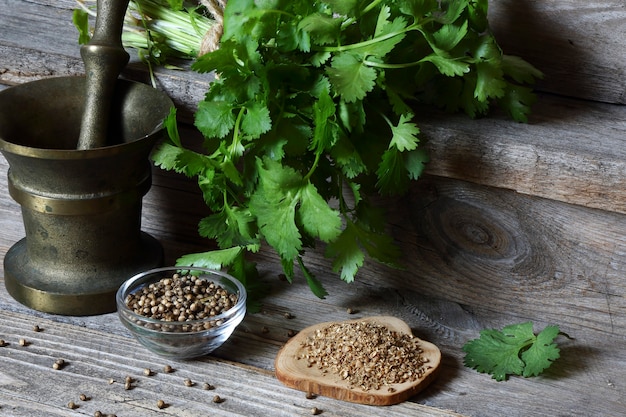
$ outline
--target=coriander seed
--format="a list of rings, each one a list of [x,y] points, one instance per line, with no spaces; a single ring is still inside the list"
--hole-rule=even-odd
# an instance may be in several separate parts
[[[103,417],[103,415],[101,411],[97,410],[96,412],[95,410],[93,417]]]
[[[203,385],[203,389],[206,390],[212,390],[216,388],[214,386],[210,384],[205,382]]]
[[[322,413],[322,410],[316,407],[313,407],[311,410],[311,414],[314,415],[318,415]]]
[[[218,395],[215,395],[212,400],[213,403],[221,403],[225,400]]]
[[[168,373],[172,373],[174,369],[169,365],[165,365],[163,368],[163,372]]]
[[[191,275],[175,274],[171,277],[163,278],[158,281],[145,286],[133,293],[126,296],[125,305],[137,315],[166,322],[185,322],[206,319],[223,313],[235,306],[238,300],[238,296],[212,281],[203,279]],[[191,324],[180,330],[176,325],[176,331],[201,331],[222,325],[224,321],[218,320]],[[159,329],[167,331],[173,326],[159,325]],[[147,327],[156,326],[152,323],[142,323],[139,319],[137,322]]]
[[[115,383],[115,380],[113,378],[109,378],[107,382],[110,386],[111,385]]]
[[[313,399],[317,398],[317,395],[311,392],[307,392],[305,398],[308,399]]]
[[[294,317],[291,313],[287,312],[285,312],[283,316],[285,317],[283,318],[289,319],[293,319]]]
[[[192,380],[188,378],[185,378],[184,381],[184,385],[188,387],[190,387],[194,386],[194,384]]]
[[[166,407],[168,405],[161,399],[159,399],[156,404],[157,406],[157,408],[162,409]]]
[[[338,376],[344,380],[352,387],[358,387],[365,391],[380,389],[385,386],[415,381],[422,377],[426,371],[427,362],[422,356],[423,352],[417,339],[411,335],[393,331],[381,324],[365,321],[352,321],[345,323],[334,323],[317,330],[302,343],[302,352],[297,358],[306,361],[307,368],[315,366],[323,373],[330,373]]]
[[[70,401],[67,405],[68,408],[73,409],[79,408],[78,407],[75,403],[74,401]]]
[[[58,370],[62,369],[65,365],[65,361],[62,359],[58,359],[53,363],[52,367],[53,369]]]
[[[126,381],[124,387],[125,390],[131,390],[132,388],[132,383],[130,381]]]
[[[79,399],[82,401],[88,401],[90,399],[86,394],[82,393],[79,395]]]
[[[33,331],[36,332],[42,332],[40,331],[44,330],[37,325],[34,325],[33,327]]]
[[[20,340],[19,338],[18,344],[21,346],[28,346],[29,342],[22,338]]]
[[[143,370],[143,374],[146,376],[152,376],[153,374],[152,370],[148,368],[146,368]]]
[[[291,329],[290,328],[287,332],[287,336],[290,337],[292,337],[296,335],[298,333],[295,330]]]
[[[4,347],[9,345],[9,343],[7,343],[4,339],[0,339],[0,347]]]

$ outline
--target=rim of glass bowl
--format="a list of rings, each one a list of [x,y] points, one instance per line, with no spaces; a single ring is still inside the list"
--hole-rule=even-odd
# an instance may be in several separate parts
[[[245,306],[247,295],[246,289],[240,281],[234,277],[221,271],[207,268],[185,266],[162,267],[144,271],[133,276],[124,282],[119,288],[116,294],[116,301],[118,308],[123,310],[123,312],[128,318],[140,320],[146,323],[156,324],[191,325],[199,323],[203,323],[209,320],[216,321],[236,315],[236,313],[242,310]],[[186,271],[193,272],[198,271],[203,275],[218,275],[230,281],[236,287],[239,294],[236,304],[226,311],[217,315],[202,319],[180,322],[155,319],[138,314],[133,311],[126,305],[124,293],[130,287],[147,275],[154,274],[166,271]],[[222,325],[196,331],[180,332],[172,332],[146,328],[148,330],[163,334],[173,333],[174,334],[190,334],[201,333],[218,329],[223,326]],[[227,288],[228,291],[232,290]]]

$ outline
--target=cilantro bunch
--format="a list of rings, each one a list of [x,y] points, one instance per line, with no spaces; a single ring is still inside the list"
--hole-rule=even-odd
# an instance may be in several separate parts
[[[201,236],[216,240],[219,250],[183,256],[178,262],[183,265],[230,268],[230,272],[251,287],[256,276],[255,266],[245,259],[246,252],[257,252],[265,241],[279,254],[286,277],[292,281],[297,266],[316,295],[323,298],[327,293],[302,260],[306,249],[321,243],[332,268],[345,282],[351,282],[367,257],[394,266],[400,253],[385,229],[385,214],[370,203],[369,196],[401,194],[421,175],[428,158],[421,144],[414,112],[422,105],[433,105],[451,111],[463,111],[473,117],[484,114],[492,103],[497,103],[517,121],[525,121],[534,97],[529,87],[541,73],[520,58],[504,55],[488,27],[487,0],[229,0],[225,11],[220,50],[199,57],[191,67],[202,74],[215,71],[217,75],[195,113],[195,125],[205,138],[202,153],[182,145],[176,127],[175,111],[166,121],[171,140],[158,148],[153,157],[158,165],[196,178],[211,213],[198,225]]]

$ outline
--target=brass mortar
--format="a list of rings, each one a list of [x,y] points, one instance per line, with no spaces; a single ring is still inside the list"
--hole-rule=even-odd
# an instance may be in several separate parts
[[[21,205],[26,237],[11,247],[4,258],[5,286],[16,300],[34,309],[51,313],[71,315],[90,315],[116,311],[115,294],[121,283],[138,272],[160,266],[163,256],[161,245],[152,237],[141,231],[142,199],[151,186],[151,166],[148,156],[156,141],[163,136],[162,122],[174,105],[165,94],[147,85],[116,79],[129,58],[121,45],[121,27],[128,0],[99,0],[95,34],[90,43],[81,48],[87,77],[58,77],[27,83],[0,91],[0,150],[9,163],[8,182],[10,196]]]

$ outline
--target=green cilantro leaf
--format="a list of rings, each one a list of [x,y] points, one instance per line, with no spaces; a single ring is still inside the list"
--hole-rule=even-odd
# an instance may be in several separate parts
[[[489,62],[481,62],[476,64],[477,76],[477,81],[474,95],[478,100],[482,102],[486,101],[490,98],[497,98],[501,97],[505,94],[505,90],[507,86],[506,82],[502,79],[503,73],[500,67]]]
[[[463,350],[466,354],[464,361],[465,365],[482,373],[489,373],[496,381],[505,381],[509,375],[518,375],[526,377],[538,375],[550,366],[554,360],[559,359],[559,347],[553,342],[559,333],[559,328],[555,326],[548,326],[537,335],[534,334],[532,321],[524,323],[506,326],[500,331],[493,329],[481,330],[480,338],[469,341],[463,346]]]
[[[519,83],[531,83],[535,82],[535,79],[543,79],[543,73],[519,57],[508,55],[502,55],[502,69],[505,74],[509,76],[515,81]]]
[[[246,111],[243,117],[241,126],[243,131],[251,138],[257,138],[271,129],[272,125],[269,109],[261,103],[256,102],[251,105],[246,107]]]
[[[327,291],[324,288],[321,282],[310,271],[304,264],[302,260],[302,257],[298,256],[298,262],[302,272],[311,290],[318,298],[323,299],[328,295]]]
[[[464,61],[459,59],[442,56],[435,53],[433,53],[420,60],[423,62],[429,62],[436,66],[439,71],[443,74],[450,77],[461,76],[469,72],[470,71],[470,67],[468,63]]]
[[[74,25],[79,32],[79,36],[78,43],[82,45],[89,43],[91,37],[89,29],[88,13],[82,9],[74,9],[72,16],[72,20]]]
[[[498,103],[503,109],[507,111],[512,119],[519,122],[527,122],[527,117],[530,112],[530,106],[536,101],[536,97],[529,88],[520,86],[510,86],[506,90],[504,96],[498,99]]]
[[[550,366],[553,361],[557,360],[560,356],[560,351],[557,345],[553,342],[560,332],[558,326],[553,325],[547,327],[537,335],[537,338],[530,348],[522,353],[522,359],[526,365],[523,372],[523,377],[537,376]]]
[[[304,228],[311,236],[317,237],[323,241],[328,242],[335,239],[341,231],[341,219],[338,212],[330,207],[324,198],[320,196],[317,190],[313,184],[309,183],[301,187],[299,194],[300,206],[298,213]]]
[[[420,131],[416,124],[409,121],[413,118],[412,114],[407,115],[403,114],[400,118],[397,126],[391,126],[392,136],[390,147],[394,146],[401,152],[406,150],[410,151],[417,148],[419,141],[417,136]]]
[[[327,70],[328,76],[334,88],[343,98],[347,102],[352,102],[363,99],[375,86],[375,80],[377,75],[375,69],[365,66],[361,59],[357,55],[347,52],[336,54],[332,60],[331,65]]]
[[[176,264],[179,266],[193,266],[218,270],[225,266],[232,264],[238,255],[242,252],[243,248],[239,247],[233,247],[228,249],[216,250],[199,253],[187,254],[177,259]]]
[[[302,182],[302,176],[291,168],[283,166],[276,162],[266,159],[262,163],[259,159],[257,163],[259,175],[259,186],[250,200],[250,208],[256,215],[260,231],[269,244],[278,252],[281,257],[287,261],[294,261],[302,247],[302,236],[295,222],[296,210],[299,200],[299,188]]]
[[[209,137],[224,138],[231,130],[235,124],[235,117],[231,103],[224,101],[205,101],[199,102],[195,117],[195,125],[204,136]]]
[[[365,254],[359,245],[358,234],[356,227],[353,223],[348,222],[341,234],[336,240],[327,245],[326,249],[325,256],[329,258],[334,258],[332,264],[332,271],[339,272],[342,280],[349,283],[353,282],[358,269],[362,266],[365,259]]]

